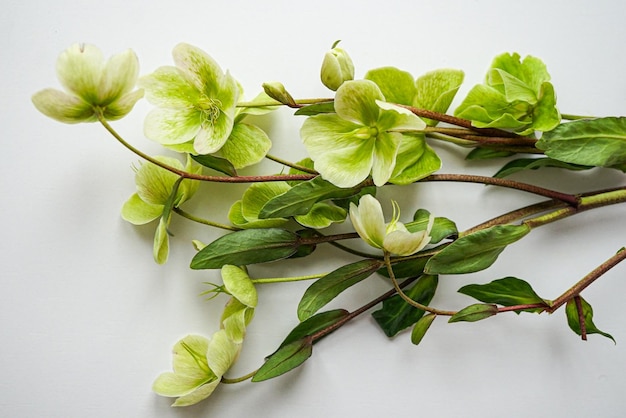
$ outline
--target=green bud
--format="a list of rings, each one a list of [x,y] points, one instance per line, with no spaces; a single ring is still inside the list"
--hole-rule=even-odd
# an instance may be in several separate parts
[[[269,82],[267,83],[263,83],[262,87],[267,95],[273,99],[281,103],[290,107],[297,107],[297,104],[293,98],[286,89],[282,83],[278,82]]]
[[[333,48],[325,54],[321,69],[321,80],[323,84],[331,90],[336,91],[344,81],[354,80],[354,68],[352,60],[345,50],[337,47],[338,41],[333,45]]]

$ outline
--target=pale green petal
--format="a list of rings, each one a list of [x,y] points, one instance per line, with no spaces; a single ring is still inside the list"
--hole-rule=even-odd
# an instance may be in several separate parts
[[[161,264],[166,263],[168,258],[169,252],[169,235],[167,229],[169,226],[169,219],[164,219],[163,216],[160,220],[155,233],[153,247],[153,257],[156,263]]]
[[[287,183],[282,181],[280,182],[271,182],[255,183],[249,186],[244,193],[242,197],[242,213],[244,218],[249,222],[259,220],[258,215],[265,204],[270,200],[288,191],[290,187]]]
[[[43,114],[60,122],[72,124],[83,122],[92,122],[97,120],[93,108],[90,104],[79,98],[58,90],[52,89],[45,89],[32,96],[32,101],[36,108]]]
[[[374,157],[372,167],[372,177],[375,185],[379,187],[383,186],[390,178],[395,166],[396,157],[402,138],[402,134],[391,132],[393,133],[379,133],[375,143],[374,152]]]
[[[107,61],[102,72],[98,87],[98,105],[105,107],[133,89],[137,81],[139,70],[139,62],[137,57],[131,49],[113,56]]]
[[[221,149],[228,139],[233,128],[234,118],[220,111],[220,114],[215,121],[204,121],[201,125],[199,130],[194,140],[194,149],[199,154],[209,154],[214,153]]]
[[[175,397],[187,395],[195,391],[208,380],[206,376],[200,377],[195,377],[177,374],[170,372],[160,374],[153,384],[152,389],[154,392],[162,396]],[[215,376],[213,379],[216,380]]]
[[[429,243],[431,238],[426,231],[423,231],[412,233],[400,230],[395,230],[384,237],[383,248],[391,253],[402,256],[407,256],[415,253],[421,250]]]
[[[87,44],[74,44],[60,55],[57,61],[56,69],[59,80],[66,89],[80,97],[87,102],[93,104],[97,104],[99,99],[98,88],[102,72],[105,65],[103,54],[98,48],[93,45]]]
[[[374,126],[378,118],[380,109],[376,104],[376,100],[386,100],[379,88],[374,82],[367,80],[354,80],[344,82],[336,92],[334,105],[336,113],[342,118],[353,123],[368,126]]]
[[[255,228],[271,228],[280,226],[288,222],[288,219],[282,218],[276,218],[253,220],[250,221],[243,216],[242,209],[242,201],[240,200],[234,203],[229,210],[228,217],[231,223],[237,227],[246,229]]]
[[[202,123],[202,112],[196,110],[192,108],[155,108],[148,113],[144,123],[144,134],[149,138],[165,145],[182,144],[191,140],[198,134]]]
[[[350,204],[350,218],[355,230],[363,240],[364,240],[370,245],[376,248],[382,248],[383,242],[386,232],[383,212],[380,203],[372,196],[368,194],[361,197],[358,206],[353,203]]]
[[[375,138],[370,132],[370,128],[364,127],[342,119],[336,115],[320,115],[309,117],[304,123],[301,130],[301,135],[308,154],[315,162],[315,168],[327,180],[340,187],[351,187],[366,179],[371,170],[374,150]]]
[[[221,155],[232,163],[236,169],[242,168],[257,163],[263,159],[271,147],[271,141],[265,132],[257,126],[243,123],[236,123],[228,139],[220,150]]]
[[[389,130],[393,129],[404,130],[424,130],[427,124],[420,118],[407,109],[393,104],[381,101],[376,101],[376,104],[382,109],[377,122],[377,126],[379,130]]]
[[[230,340],[237,344],[241,344],[244,339],[247,325],[249,324],[254,312],[254,308],[249,308],[234,298],[231,298],[227,304],[221,319],[221,325]]]
[[[383,67],[368,71],[364,78],[375,82],[379,87],[384,96],[384,100],[388,102],[407,105],[412,105],[416,92],[415,81],[413,77],[410,73],[398,69],[394,67]]]
[[[494,87],[501,87],[508,102],[523,101],[534,105],[537,101],[537,92],[533,91],[530,87],[521,80],[502,70],[498,69],[492,69],[489,74],[490,81],[490,85]]]
[[[224,265],[221,270],[221,274],[226,290],[234,297],[246,306],[254,308],[257,304],[258,299],[256,289],[250,278],[246,272],[240,268],[232,265]]]
[[[451,69],[441,69],[429,72],[419,77],[416,82],[416,94],[413,102],[413,106],[441,113],[446,113],[464,79],[464,75],[463,71]],[[436,125],[438,121],[427,119],[427,123],[432,126]]]
[[[209,343],[209,339],[203,336],[190,334],[186,336],[177,342],[173,349],[173,369],[176,374],[201,379],[206,379],[211,376],[206,358],[206,354]]]
[[[220,380],[215,380],[201,386],[194,391],[186,395],[180,397],[171,405],[177,407],[184,406],[188,406],[193,405],[205,399],[210,396],[215,389],[220,383]]]
[[[183,75],[195,88],[209,97],[213,97],[218,95],[220,86],[224,74],[218,63],[206,53],[200,49],[189,44],[181,43],[176,46],[173,51],[173,57],[177,67],[183,71]]]
[[[113,121],[113,120],[117,120],[127,115],[131,111],[138,100],[142,98],[144,94],[144,90],[138,90],[124,95],[114,102],[106,107],[103,111],[103,115],[105,119]]]
[[[227,113],[229,116],[234,118],[235,111],[236,111],[235,107],[240,97],[243,93],[243,89],[234,77],[227,71],[224,76],[219,87],[219,91],[215,94],[215,99],[219,101],[219,106],[223,112]]]
[[[163,205],[157,205],[148,203],[142,200],[136,192],[125,202],[122,208],[121,215],[123,219],[135,225],[142,225],[150,222],[160,217],[163,211]]]
[[[148,162],[141,165],[136,173],[135,180],[137,187],[137,192],[142,200],[148,203],[158,205],[164,205],[167,201],[171,193],[174,183],[178,180],[179,176],[154,164]],[[157,156],[156,159],[175,168],[182,169],[183,167],[179,160],[169,157]]]
[[[150,103],[155,105],[176,108],[188,108],[194,106],[198,101],[200,92],[183,77],[180,70],[175,67],[169,66],[165,66],[159,68],[151,74],[140,78],[138,83],[140,87],[144,88],[146,92],[146,97]]]
[[[234,342],[229,338],[225,330],[220,330],[214,334],[210,341],[206,355],[209,367],[215,374],[217,376],[221,377],[232,365],[238,357],[241,345]]]
[[[389,182],[400,185],[404,185],[413,183],[435,172],[440,169],[442,164],[441,160],[434,150],[425,143],[423,137],[415,137],[404,134],[401,149],[396,159],[396,167]],[[410,150],[406,152],[401,152],[405,143],[410,143],[416,145],[415,152],[412,155]]]

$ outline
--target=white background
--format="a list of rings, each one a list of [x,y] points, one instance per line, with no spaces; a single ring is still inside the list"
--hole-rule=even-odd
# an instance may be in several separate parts
[[[548,64],[563,113],[617,115],[626,113],[625,3],[614,1],[344,1],[295,2],[291,1],[23,1],[5,0],[0,18],[2,163],[0,167],[2,250],[0,254],[0,417],[243,417],[429,416],[433,417],[622,416],[626,410],[626,325],[624,303],[626,266],[618,266],[583,293],[595,309],[597,327],[613,334],[619,344],[593,334],[585,344],[568,329],[562,310],[552,315],[503,315],[475,324],[449,324],[438,318],[421,345],[413,347],[406,332],[389,341],[367,314],[316,345],[313,357],[299,369],[267,383],[221,386],[209,400],[188,409],[170,408],[171,400],[151,393],[152,379],[170,368],[172,344],[187,333],[213,334],[224,299],[207,302],[199,294],[208,288],[204,281],[219,282],[217,271],[189,271],[193,237],[209,242],[221,233],[176,218],[170,260],[164,267],[153,264],[151,250],[154,224],[136,229],[118,216],[121,205],[134,191],[132,165],[138,161],[97,125],[62,125],[37,113],[29,98],[38,89],[58,86],[54,68],[57,54],[76,41],[97,44],[107,56],[130,47],[138,54],[143,75],[171,62],[171,49],[181,40],[201,47],[238,78],[252,98],[264,81],[281,80],[296,97],[329,96],[317,78],[323,54],[337,38],[353,57],[359,78],[370,68],[393,65],[417,75],[441,67],[462,68],[467,76],[458,98],[481,80],[494,55],[507,51],[536,55]],[[554,298],[625,244],[624,205],[590,212],[541,228],[504,252],[495,267],[474,275],[442,277],[434,306],[455,310],[473,302],[455,291],[464,284],[486,282],[509,275],[528,280],[542,297]],[[460,230],[539,199],[517,192],[477,186],[438,183],[391,190],[382,196],[399,198],[405,221],[419,206],[456,221]],[[260,288],[260,303],[240,359],[230,376],[245,374],[257,367],[296,323],[295,308],[306,283]],[[568,174],[546,169],[514,178],[573,193],[624,184],[624,175],[610,169]],[[308,260],[267,264],[251,269],[254,277],[276,277],[326,271],[352,259],[323,248]],[[305,156],[297,133],[302,120],[283,111],[259,121],[273,137],[275,155],[296,159]],[[185,208],[201,216],[226,221],[225,211],[244,188],[204,185],[201,190],[207,197],[194,200]],[[142,137],[142,121],[150,106],[143,100],[129,117],[114,125],[134,145],[156,155],[164,150]],[[445,162],[441,172],[470,171],[490,176],[503,162],[464,163],[462,149],[437,146]],[[388,289],[386,281],[372,277],[330,305],[352,309]],[[280,167],[267,163],[246,173],[275,173]]]

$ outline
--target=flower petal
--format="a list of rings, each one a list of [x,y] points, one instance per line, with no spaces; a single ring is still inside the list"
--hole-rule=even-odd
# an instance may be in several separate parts
[[[407,256],[415,253],[421,250],[430,242],[431,238],[426,230],[413,233],[401,230],[397,230],[388,234],[384,239],[383,245],[384,249],[394,254],[402,256]]]
[[[80,98],[55,89],[46,89],[36,93],[32,97],[32,101],[36,108],[43,114],[60,122],[72,124],[83,122],[92,122],[97,120],[92,106]]]
[[[199,387],[194,391],[186,395],[180,397],[171,405],[176,407],[183,406],[188,406],[193,405],[205,399],[210,396],[217,386],[219,385],[220,381],[216,379],[210,382]]]
[[[105,119],[113,121],[113,120],[117,120],[127,115],[131,111],[138,100],[142,98],[144,94],[144,90],[138,90],[124,95],[114,102],[106,107],[103,112],[103,115]]]
[[[163,205],[157,205],[148,203],[142,200],[136,192],[125,202],[122,208],[121,215],[123,219],[135,225],[142,225],[150,222],[158,218],[163,213]]]
[[[181,43],[176,46],[173,51],[173,56],[176,66],[182,70],[184,76],[195,88],[209,97],[213,97],[218,95],[220,85],[225,74],[215,60],[202,50],[189,44]]]
[[[87,44],[74,44],[63,52],[59,57],[57,61],[56,69],[59,80],[66,89],[80,97],[87,102],[93,104],[98,104],[99,97],[98,92],[98,88],[102,72],[105,65],[103,56],[101,51],[93,45]]]
[[[229,293],[243,304],[252,308],[256,307],[258,299],[255,287],[247,273],[240,268],[232,265],[224,265],[221,270],[221,275],[226,289]]]
[[[315,162],[315,169],[321,173],[322,177],[339,187],[352,187],[365,179],[371,171],[375,141],[375,137],[361,137],[359,131],[363,129],[370,129],[345,120],[336,115],[320,115],[309,117],[304,123],[301,130],[302,139],[309,155]]]
[[[155,108],[148,113],[144,123],[144,132],[147,137],[160,143],[165,145],[182,144],[191,140],[197,135],[200,129],[202,121],[200,112],[192,108]]]
[[[161,264],[165,264],[167,261],[169,253],[169,235],[167,230],[169,226],[170,217],[165,218],[161,217],[155,233],[153,245],[153,257],[156,263]]]
[[[102,72],[98,87],[98,104],[104,107],[119,99],[123,95],[131,91],[134,87],[137,81],[139,70],[139,62],[135,53],[130,49],[126,51],[112,56],[107,62]]]
[[[231,366],[237,358],[241,347],[241,345],[236,343],[229,339],[225,330],[220,330],[214,334],[209,344],[206,354],[208,365],[215,375],[221,377]]]
[[[271,147],[271,141],[265,132],[257,126],[243,123],[237,123],[234,126],[229,137],[220,150],[222,156],[232,163],[236,169],[242,168],[257,163],[263,159]]]
[[[184,376],[192,377],[201,379],[205,379],[211,376],[206,359],[206,353],[209,343],[209,339],[203,336],[190,334],[186,336],[177,342],[173,349],[173,369],[175,373]]]
[[[199,101],[200,92],[183,77],[180,70],[172,66],[163,66],[154,71],[152,74],[139,78],[138,85],[146,90],[146,97],[150,103],[159,106],[178,108],[189,108]]]
[[[340,117],[348,121],[367,126],[374,126],[378,118],[380,110],[375,101],[385,99],[379,88],[374,82],[367,80],[354,80],[344,82],[339,88],[336,93],[335,100],[335,110]]]
[[[390,178],[395,166],[396,158],[400,145],[402,139],[402,135],[398,133],[379,133],[374,146],[374,156],[372,168],[372,175],[375,186],[382,187]]]
[[[145,163],[136,171],[135,180],[137,187],[137,193],[142,200],[148,203],[158,205],[164,205],[167,201],[171,193],[174,183],[180,178],[175,174],[170,172],[152,163]],[[179,169],[183,168],[179,160],[169,157],[157,156],[157,160]]]
[[[362,239],[375,248],[383,248],[383,242],[386,232],[383,212],[380,203],[371,195],[368,194],[361,197],[358,206],[351,203],[350,208],[350,219],[356,231]]]
[[[158,376],[154,382],[152,388],[154,392],[162,396],[173,397],[183,396],[191,393],[195,391],[207,380],[206,376],[201,378],[187,376],[169,372],[165,372]]]
[[[214,121],[206,121],[202,123],[199,131],[194,140],[194,149],[199,154],[210,154],[219,151],[228,139],[233,128],[234,118],[222,112],[221,111],[219,117]]]

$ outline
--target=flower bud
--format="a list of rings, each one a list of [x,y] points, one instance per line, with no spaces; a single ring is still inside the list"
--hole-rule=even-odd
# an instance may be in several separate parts
[[[290,107],[297,107],[297,104],[293,98],[286,89],[282,83],[278,82],[265,82],[262,86],[266,94],[273,99],[281,103]]]
[[[353,80],[354,76],[354,68],[353,63],[346,51],[335,46],[339,43],[337,41],[331,50],[327,52],[324,58],[321,69],[321,80],[323,84],[331,90],[336,91],[343,82],[346,81]]]

